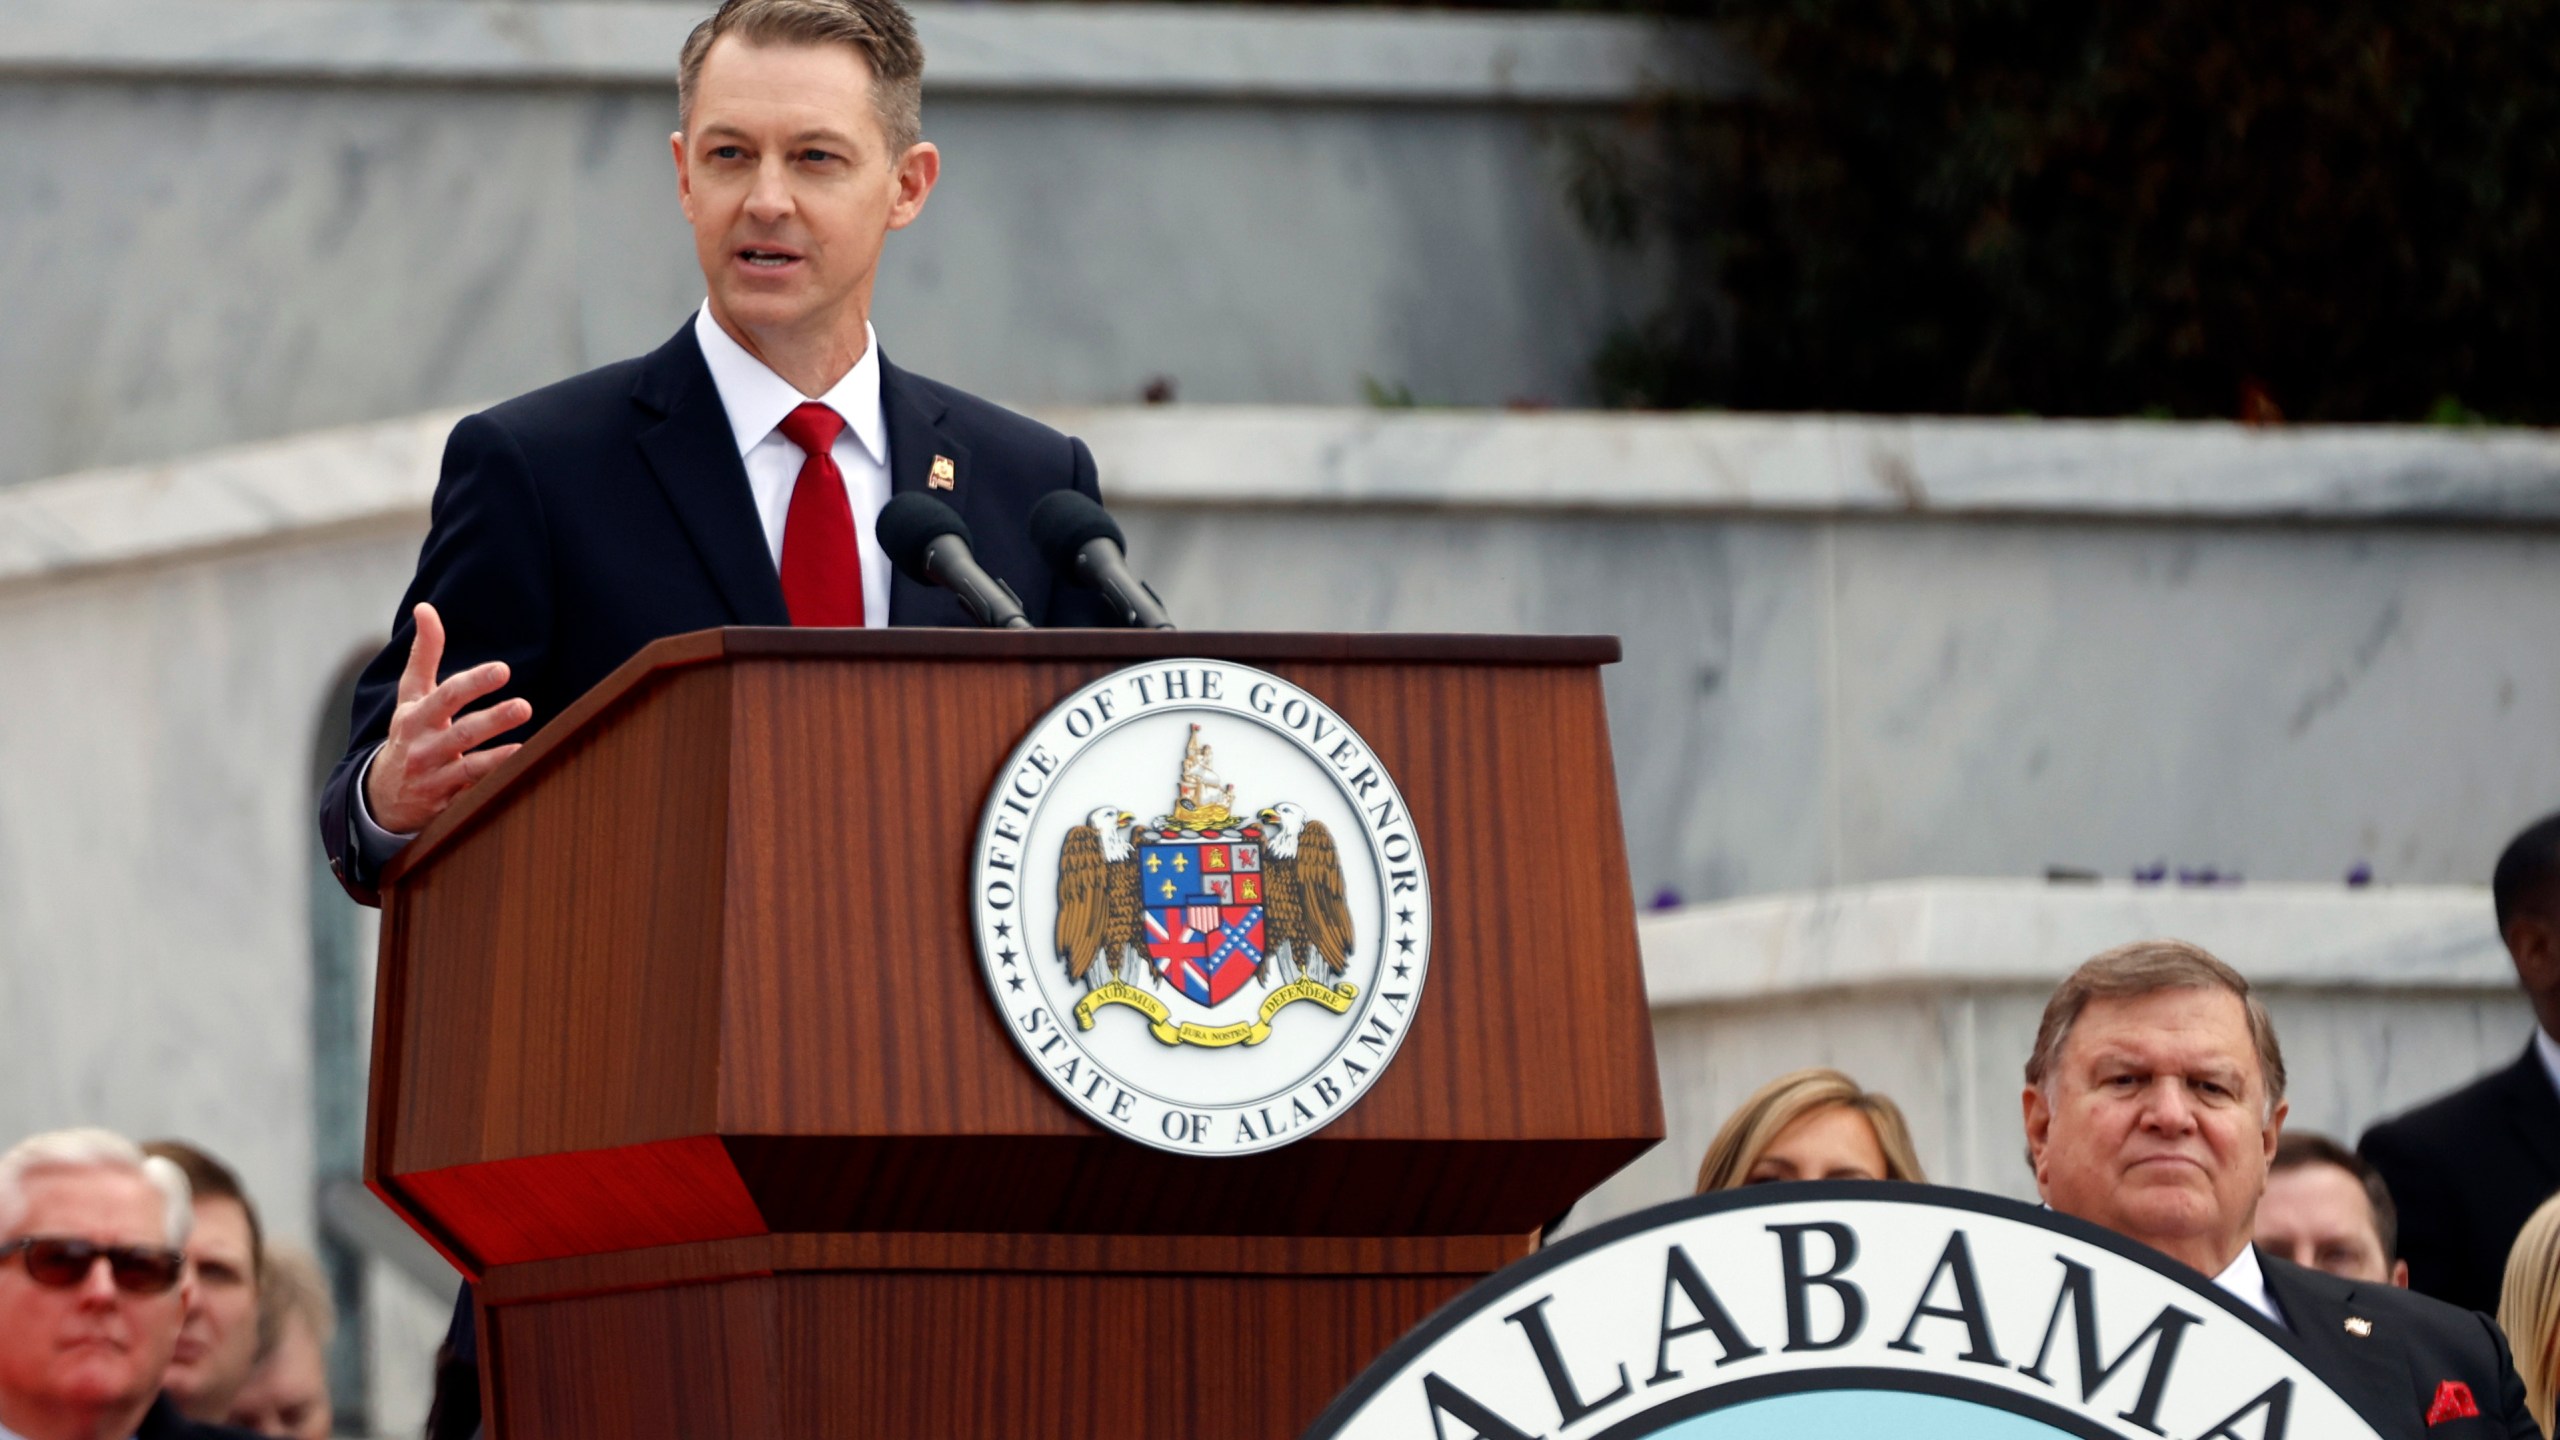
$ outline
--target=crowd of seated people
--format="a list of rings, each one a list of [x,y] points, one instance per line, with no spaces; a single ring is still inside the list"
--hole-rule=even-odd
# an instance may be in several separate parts
[[[2324,1135],[2284,1132],[2286,1069],[2271,1015],[2243,976],[2196,945],[2146,940],[2085,961],[2051,995],[2023,1070],[2022,1115],[2037,1192],[2048,1207],[2144,1243],[2212,1280],[2235,1304],[2304,1342],[2297,1352],[2385,1436],[2426,1434],[2451,1413],[2483,1422],[2469,1432],[2532,1440],[2550,1437],[2560,1373],[2560,1197],[2550,1196],[2505,1236],[2456,1236],[2461,1244],[2494,1243],[2506,1256],[2494,1315],[2412,1290],[2401,1213],[2380,1167]],[[1925,1177],[1899,1107],[1834,1069],[1803,1069],[1775,1078],[1741,1103],[1711,1141],[1698,1176],[1699,1193],[1802,1180],[1920,1181]],[[2506,1163],[2486,1148],[2464,1161],[2477,1170]],[[2518,966],[2530,989],[2538,973],[2521,954]]]
[[[267,1251],[254,1207],[231,1170],[198,1148],[166,1140],[141,1147],[109,1131],[80,1129],[36,1134],[0,1153],[0,1440],[245,1440],[256,1435],[314,1438],[330,1433],[325,1370],[313,1352],[287,1355],[288,1314],[266,1301],[281,1272],[310,1275],[309,1261]],[[308,1324],[325,1344],[326,1296]]]
[[[2549,1440],[2560,1383],[2560,816],[2520,834],[2499,862],[2494,890],[2499,925],[2539,1024],[2520,1062],[2373,1130],[2354,1151],[2321,1134],[2285,1133],[2287,1071],[2270,1013],[2242,974],[2197,946],[2170,940],[2134,942],[2084,961],[2051,994],[2024,1064],[2021,1113],[2037,1192],[2047,1207],[2145,1244],[2210,1279],[2233,1303],[2304,1342],[2297,1351],[2384,1436],[2423,1434],[2444,1418],[2449,1396],[2474,1433]],[[308,1257],[269,1251],[254,1206],[231,1170],[198,1148],[169,1140],[140,1146],[102,1130],[35,1135],[0,1154],[0,1440],[239,1440],[249,1434],[317,1440],[331,1429],[324,1355],[334,1324],[326,1288]],[[1902,1109],[1837,1070],[1811,1068],[1773,1078],[1728,1116],[1701,1159],[1699,1193],[1798,1181],[1926,1182]]]

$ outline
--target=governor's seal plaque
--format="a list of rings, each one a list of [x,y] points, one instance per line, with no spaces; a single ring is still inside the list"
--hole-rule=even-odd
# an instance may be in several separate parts
[[[1420,844],[1404,800],[1375,750],[1320,699],[1283,678],[1233,662],[1185,658],[1127,668],[1078,690],[1043,717],[1001,770],[978,831],[972,886],[975,933],[984,974],[1013,1038],[1053,1087],[1105,1129],[1178,1154],[1227,1155],[1265,1151],[1303,1138],[1352,1108],[1385,1071],[1415,1018],[1431,955],[1432,898]]]

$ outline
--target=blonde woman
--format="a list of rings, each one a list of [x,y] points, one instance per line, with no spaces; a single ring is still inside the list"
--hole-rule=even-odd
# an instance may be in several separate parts
[[[1844,1073],[1825,1068],[1809,1068],[1782,1075],[1762,1086],[1729,1117],[1707,1150],[1696,1186],[1700,1193],[1769,1182],[1826,1179],[1926,1181],[1901,1111],[1888,1097],[1866,1091]]]
[[[2509,1254],[2497,1319],[2510,1344],[2516,1368],[2525,1383],[2527,1408],[2546,1435],[2554,1429],[2556,1394],[2560,1394],[2560,1195],[2543,1203],[2527,1220]]]

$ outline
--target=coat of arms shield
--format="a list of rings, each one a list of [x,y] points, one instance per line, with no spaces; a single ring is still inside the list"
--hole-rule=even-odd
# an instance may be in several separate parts
[[[1259,832],[1208,830],[1142,833],[1136,849],[1145,913],[1145,949],[1158,975],[1196,1002],[1211,1007],[1220,1006],[1261,970],[1265,935]]]

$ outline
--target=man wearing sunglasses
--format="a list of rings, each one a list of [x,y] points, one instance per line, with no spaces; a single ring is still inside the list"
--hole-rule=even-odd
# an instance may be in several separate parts
[[[71,1130],[35,1136],[0,1154],[0,1440],[230,1440],[246,1433],[187,1421],[158,1396],[190,1299],[182,1248],[193,1217],[184,1173],[168,1161],[148,1158],[129,1141],[103,1130]]]

